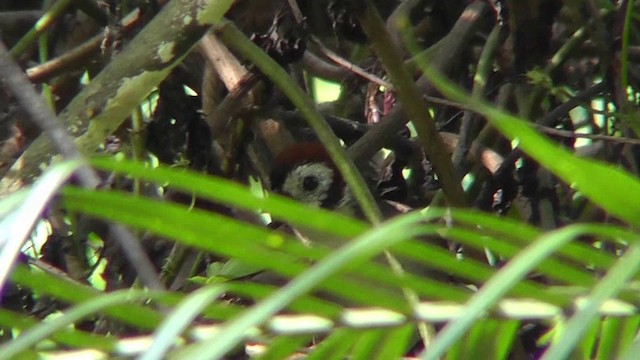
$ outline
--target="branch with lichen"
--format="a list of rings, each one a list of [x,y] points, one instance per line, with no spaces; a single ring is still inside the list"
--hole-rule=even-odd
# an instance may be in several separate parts
[[[71,101],[58,118],[75,140],[80,150],[85,153],[93,153],[103,142],[105,137],[115,131],[131,113],[183,58],[200,39],[211,25],[218,23],[234,1],[230,0],[209,0],[187,1],[172,0],[162,10],[90,84]],[[31,183],[50,164],[56,153],[44,133],[35,140],[23,154],[0,183],[0,196],[16,189],[26,183]]]

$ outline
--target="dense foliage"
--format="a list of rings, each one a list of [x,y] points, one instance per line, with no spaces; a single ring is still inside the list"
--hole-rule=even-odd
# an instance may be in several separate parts
[[[300,0],[111,0],[3,1],[0,5],[0,173],[0,358],[80,355],[84,358],[201,359],[230,358],[392,359],[401,357],[432,359],[633,359],[640,350],[639,281],[640,167],[638,108],[640,89],[639,6],[630,1]]]

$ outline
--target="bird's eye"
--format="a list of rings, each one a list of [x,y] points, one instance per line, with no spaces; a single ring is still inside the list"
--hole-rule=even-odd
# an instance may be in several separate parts
[[[329,192],[334,180],[334,170],[330,168],[327,164],[320,162],[312,162],[299,165],[293,168],[286,177],[281,187],[282,193],[286,194],[295,199],[308,204],[312,204],[317,206],[321,206],[323,202],[330,194]]]
[[[318,187],[319,183],[318,179],[314,176],[305,176],[302,183],[303,188],[307,191],[312,191],[314,190]]]

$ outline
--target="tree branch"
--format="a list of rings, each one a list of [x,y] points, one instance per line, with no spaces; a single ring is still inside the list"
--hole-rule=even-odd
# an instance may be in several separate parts
[[[368,1],[365,11],[359,15],[360,21],[365,32],[371,41],[376,52],[386,68],[391,78],[400,101],[403,105],[403,110],[414,126],[426,154],[429,158],[438,177],[444,193],[450,205],[455,206],[466,206],[467,202],[460,181],[455,174],[447,148],[437,132],[434,119],[430,116],[428,107],[419,90],[405,66],[402,58],[398,56],[401,52],[393,43],[389,34],[386,30],[385,25],[374,6]]]
[[[93,153],[103,142],[105,137],[117,129],[133,110],[170,72],[200,39],[212,23],[217,23],[232,4],[234,0],[209,0],[187,1],[172,0],[85,89],[77,95],[60,115],[58,121],[64,125],[82,153]],[[24,153],[0,183],[0,196],[22,184],[32,182],[50,162],[56,151],[45,135],[40,135]]]

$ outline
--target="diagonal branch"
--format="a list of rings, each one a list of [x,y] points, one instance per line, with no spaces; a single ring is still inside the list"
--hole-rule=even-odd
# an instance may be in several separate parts
[[[403,110],[414,126],[419,137],[421,145],[432,163],[446,197],[451,206],[465,206],[467,202],[460,181],[455,174],[447,148],[438,134],[434,120],[431,116],[426,102],[422,98],[417,86],[405,66],[402,58],[398,56],[401,52],[393,43],[383,21],[375,8],[371,3],[367,1],[367,6],[363,13],[359,14],[359,19],[364,30],[372,43],[375,50],[388,72],[396,89],[398,97],[403,106]]]
[[[233,2],[233,0],[210,0],[184,1],[172,0],[128,45],[82,92],[78,94],[60,115],[58,120],[65,126],[67,131],[75,140],[77,146],[82,153],[93,153],[103,142],[105,137],[117,129],[133,110],[170,72],[200,39],[212,23],[218,22]],[[0,182],[0,196],[26,183],[31,183],[51,161],[57,152],[44,134],[37,138]]]

